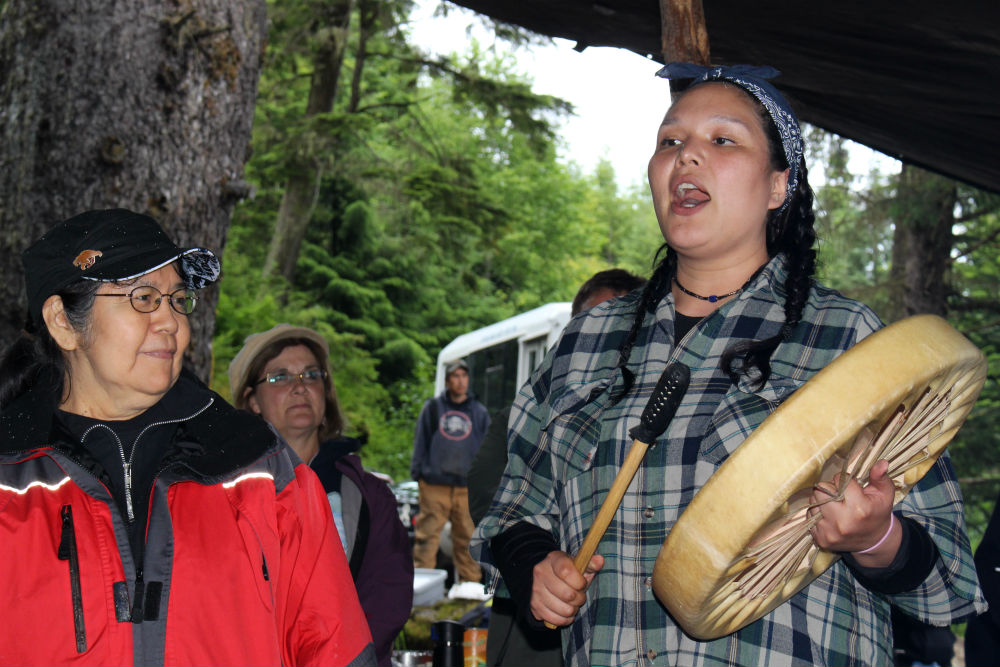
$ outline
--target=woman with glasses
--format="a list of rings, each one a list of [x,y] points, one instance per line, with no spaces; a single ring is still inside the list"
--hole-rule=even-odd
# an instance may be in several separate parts
[[[336,524],[371,632],[379,665],[389,665],[393,643],[409,616],[413,592],[413,561],[407,533],[397,514],[395,497],[385,482],[364,470],[355,452],[362,444],[356,439],[342,436],[345,424],[330,371],[328,343],[318,332],[307,328],[280,324],[269,330],[249,336],[229,367],[230,389],[236,406],[261,416],[280,433],[296,454],[316,472],[328,495]]]
[[[56,225],[23,253],[29,314],[25,329],[0,361],[0,480],[0,588],[7,596],[0,631],[0,664],[374,664],[370,638],[319,482],[263,423],[234,409],[181,366],[190,338],[189,315],[197,305],[196,290],[215,282],[221,269],[211,250],[177,247],[151,218],[121,209],[85,212]]]

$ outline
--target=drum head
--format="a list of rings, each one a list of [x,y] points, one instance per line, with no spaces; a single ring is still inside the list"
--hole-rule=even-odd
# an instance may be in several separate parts
[[[927,472],[964,421],[986,380],[985,356],[943,319],[930,315],[918,315],[896,323],[874,333],[836,359],[791,395],[724,463],[698,493],[672,529],[656,560],[653,581],[654,591],[683,629],[694,638],[711,639],[727,635],[760,618],[798,592],[840,557],[817,547],[808,531],[807,504],[814,485],[845,470],[863,485],[874,462],[888,458],[898,503]]]

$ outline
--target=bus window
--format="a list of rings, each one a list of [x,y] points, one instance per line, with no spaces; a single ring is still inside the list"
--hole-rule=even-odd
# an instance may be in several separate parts
[[[529,379],[532,373],[542,361],[546,352],[546,348],[547,336],[541,336],[522,343],[521,367],[517,379],[518,389]]]
[[[493,414],[510,404],[517,392],[517,372],[518,344],[516,340],[510,340],[480,350],[468,355],[466,360],[470,368],[470,385],[476,399],[483,403],[489,412]]]

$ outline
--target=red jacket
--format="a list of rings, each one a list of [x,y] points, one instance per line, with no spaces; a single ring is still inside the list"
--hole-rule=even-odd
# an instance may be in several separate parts
[[[185,400],[199,403],[197,409],[177,419],[178,427],[151,494],[140,578],[121,514],[106,487],[88,466],[87,451],[60,435],[50,402],[36,390],[17,398],[0,416],[0,581],[6,600],[0,616],[0,664],[91,665],[374,665],[370,636],[333,523],[326,495],[312,471],[289,455],[287,447],[256,417],[237,411],[195,381],[181,377]]]

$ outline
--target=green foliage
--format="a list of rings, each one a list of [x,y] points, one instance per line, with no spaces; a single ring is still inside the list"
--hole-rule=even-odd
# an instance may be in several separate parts
[[[871,306],[881,314],[887,313],[887,284],[891,263],[893,220],[889,214],[890,205],[895,192],[894,181],[877,171],[867,175],[865,180],[848,170],[848,149],[844,139],[811,127],[807,132],[812,162],[824,164],[825,183],[816,190],[818,253],[818,272],[821,281]]]
[[[1000,283],[1000,262],[996,259],[1000,253],[1000,221],[998,196],[960,186],[958,191],[960,223],[956,225],[952,269],[953,295],[948,299],[953,323],[983,351],[989,364],[989,376],[970,417],[959,433],[950,449],[961,481],[967,509],[966,516],[972,538],[977,543],[1000,493],[1000,304],[997,287]]]
[[[948,320],[986,354],[990,369],[986,384],[971,414],[948,448],[966,501],[966,519],[973,544],[978,544],[1000,490],[1000,304],[997,287],[1000,282],[1000,243],[1000,196],[953,183],[941,183],[939,179],[928,179],[928,190],[906,194],[916,201],[899,201],[898,177],[873,172],[863,179],[849,172],[844,140],[815,129],[808,134],[813,161],[824,163],[825,184],[817,190],[817,231],[820,238],[820,277],[823,282],[867,303],[884,316],[898,310],[890,303],[892,262],[906,259],[893,257],[893,234],[895,225],[904,224],[899,212],[919,206],[921,198],[934,202],[942,189],[954,188],[956,194],[949,280]],[[925,220],[909,217],[915,226],[930,222],[930,212]]]
[[[226,389],[225,370],[247,335],[282,322],[312,327],[328,339],[338,396],[349,422],[346,433],[367,441],[361,453],[367,467],[407,478],[414,427],[424,400],[432,394],[436,353],[456,336],[547,302],[571,299],[580,283],[596,271],[616,265],[644,274],[660,240],[646,192],[619,193],[609,164],[590,177],[557,161],[553,120],[572,110],[564,101],[532,92],[530,83],[509,73],[514,63],[471,45],[468,55],[430,60],[407,43],[395,10],[385,7],[369,24],[364,59],[357,56],[359,17],[352,17],[352,36],[340,78],[343,83],[355,75],[356,86],[341,85],[333,111],[306,118],[310,55],[321,35],[315,1],[272,0],[268,58],[262,73],[248,177],[256,186],[256,197],[237,208],[224,258],[225,268],[215,342],[215,386]],[[260,277],[287,175],[298,164],[312,165],[321,173],[314,209],[291,281]]]
[[[314,1],[272,0],[269,56],[262,74],[248,177],[256,186],[256,197],[237,208],[226,251],[215,343],[214,386],[227,395],[226,367],[247,334],[284,322],[314,327],[328,339],[339,397],[349,421],[347,432],[366,441],[362,454],[366,465],[400,479],[407,477],[413,429],[422,404],[432,391],[436,353],[455,336],[548,302],[571,299],[580,283],[596,271],[617,265],[645,276],[661,239],[646,190],[619,191],[611,166],[603,162],[591,175],[558,161],[553,121],[571,109],[562,101],[532,93],[530,82],[510,73],[512,63],[472,44],[467,55],[431,60],[409,45],[399,23],[406,6],[390,3],[369,19],[364,58],[358,58],[356,32],[345,59],[337,102],[331,112],[305,118],[310,56],[323,28]],[[1000,202],[996,196],[957,187],[948,318],[989,356],[992,372],[978,404],[950,448],[967,499],[969,530],[976,541],[1000,487],[1000,385],[1000,304],[997,299]],[[861,176],[849,172],[845,141],[817,131],[810,133],[810,163],[823,163],[825,182],[817,191],[820,280],[889,314],[898,191],[896,176],[875,172]],[[321,172],[314,209],[292,283],[260,277],[286,178],[294,166],[305,162]]]

